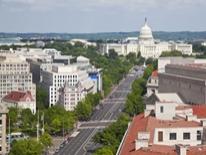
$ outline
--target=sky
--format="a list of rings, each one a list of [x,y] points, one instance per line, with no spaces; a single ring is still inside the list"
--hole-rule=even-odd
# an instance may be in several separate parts
[[[45,33],[49,32],[64,33],[83,33],[106,32],[123,32],[138,31],[144,23],[145,16],[148,20],[148,24],[152,27],[152,31],[206,31],[206,0],[0,0],[0,32],[34,32]]]

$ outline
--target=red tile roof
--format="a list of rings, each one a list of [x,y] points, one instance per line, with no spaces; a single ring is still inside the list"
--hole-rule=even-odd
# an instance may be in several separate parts
[[[206,105],[194,105],[193,107],[192,105],[193,113],[195,116],[196,114],[198,118],[206,118]]]
[[[133,120],[130,126],[129,127],[127,135],[125,137],[123,144],[121,148],[120,155],[166,155],[176,155],[175,149],[174,146],[168,146],[158,145],[154,145],[153,142],[154,132],[155,128],[176,128],[180,127],[184,128],[189,127],[198,127],[202,125],[198,122],[181,120],[175,121],[167,121],[159,120],[152,116],[144,117],[144,114],[141,114],[133,118]],[[151,145],[147,148],[142,148],[140,149],[135,151],[135,140],[139,131],[140,133],[141,131],[145,131],[150,132],[150,138],[149,145]],[[194,154],[189,154],[192,155]]]
[[[12,101],[16,102],[23,101],[27,101],[25,100],[29,97],[32,102],[33,100],[31,93],[32,92],[26,91],[28,92],[13,91],[11,92],[4,97],[3,100],[6,101]]]
[[[152,77],[158,77],[158,71],[156,70],[152,72]]]

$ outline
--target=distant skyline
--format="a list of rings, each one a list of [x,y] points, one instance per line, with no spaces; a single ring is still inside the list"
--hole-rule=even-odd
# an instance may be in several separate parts
[[[152,27],[152,31],[206,31],[206,22],[205,18],[206,10],[206,0],[127,0],[0,0],[0,32],[34,32],[45,33],[49,32],[64,33],[84,33],[107,32],[121,32],[138,31],[144,23],[145,16],[148,20],[148,24]]]

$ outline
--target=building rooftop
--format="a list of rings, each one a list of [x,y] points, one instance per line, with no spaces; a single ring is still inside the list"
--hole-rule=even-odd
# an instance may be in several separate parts
[[[156,95],[160,102],[167,102],[182,103],[183,105],[183,101],[182,100],[177,93],[156,93]]]
[[[159,120],[152,116],[149,116],[145,117],[143,113],[142,113],[133,118],[133,119],[128,129],[128,131],[125,137],[119,153],[121,155],[178,155],[176,151],[175,146],[161,145],[152,144],[152,141],[154,137],[154,132],[155,128],[186,128],[201,127],[201,123],[193,121],[180,120],[176,121],[167,121]],[[149,146],[147,147],[143,147],[137,150],[135,150],[135,141],[138,133],[141,132],[145,132],[145,131],[150,133]],[[201,155],[206,154],[206,146],[203,145],[194,147],[192,146],[187,148],[187,155]]]
[[[27,91],[27,92],[16,91],[12,91],[12,92],[6,95],[2,100],[7,101],[12,101],[17,102],[22,101],[26,101],[26,100],[29,96],[30,100],[33,100],[31,93],[32,92]]]
[[[179,68],[190,69],[190,70],[193,69],[197,70],[198,69],[202,69],[206,70],[206,64],[204,63],[191,63],[187,64],[170,64],[167,66]]]
[[[193,105],[192,107],[193,111],[193,115],[195,115],[199,118],[206,118],[206,105]]]
[[[153,71],[151,76],[154,77],[158,77],[158,71],[156,70],[154,71]]]

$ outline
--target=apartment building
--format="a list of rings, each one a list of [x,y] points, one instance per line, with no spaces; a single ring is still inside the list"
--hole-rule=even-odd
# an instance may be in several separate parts
[[[0,100],[9,93],[13,91],[30,91],[34,100],[36,100],[36,85],[32,83],[32,75],[30,72],[30,66],[28,62],[26,62],[26,60],[14,54],[1,54],[0,59]]]
[[[7,145],[6,136],[7,138],[6,133],[6,116],[8,112],[8,110],[4,105],[0,104],[0,154],[2,155],[6,155],[8,153],[7,148],[8,147]]]

